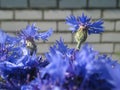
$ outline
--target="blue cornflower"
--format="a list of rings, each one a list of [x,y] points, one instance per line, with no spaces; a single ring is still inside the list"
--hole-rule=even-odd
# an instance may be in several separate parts
[[[0,31],[0,59],[1,61],[4,56],[4,53],[8,52],[6,50],[5,44],[7,40],[7,34],[5,33],[1,30]],[[3,56],[3,57],[2,58],[2,56]]]
[[[42,86],[41,81],[39,78],[36,78],[28,84],[25,85],[25,84],[21,86],[21,90],[37,90],[35,89],[40,90],[41,89],[42,90]]]
[[[53,46],[53,48],[59,51],[63,54],[68,54],[66,53],[70,51],[70,50],[67,45],[64,44],[64,41],[61,37],[60,40],[56,40],[56,42]]]
[[[19,41],[19,39],[18,38],[7,35],[6,33],[1,30],[0,31],[0,61],[7,60],[9,56],[11,56],[10,52],[12,52],[12,49],[15,48]]]
[[[68,67],[69,64],[68,59],[67,57],[64,57],[62,53],[54,48],[55,47],[50,47],[50,52],[48,53],[46,53],[46,58],[49,62],[49,64],[43,69],[41,73],[42,73],[42,77],[43,77],[48,74],[48,76],[49,74],[51,78],[54,83],[59,83],[57,82],[62,83],[63,82],[65,77],[66,71]],[[56,81],[57,80],[59,81]]]
[[[31,55],[33,52],[36,52],[36,49],[37,47],[34,40],[39,40],[41,38],[43,40],[47,40],[47,38],[51,36],[53,32],[53,31],[54,30],[50,29],[46,32],[40,33],[38,32],[39,28],[35,27],[35,24],[31,24],[33,25],[28,25],[25,29],[21,30],[21,31],[19,35],[19,36],[22,40],[20,41],[27,46],[31,51]]]
[[[73,31],[71,32],[76,32],[76,31],[81,29],[79,28],[84,28],[82,29],[87,30],[88,34],[96,33],[100,33],[104,31],[103,25],[102,27],[103,21],[101,19],[97,21],[93,22],[91,22],[91,18],[88,17],[84,15],[84,14],[83,12],[82,16],[78,16],[77,19],[75,16],[71,15],[71,16],[66,18],[66,24],[70,25],[72,27],[69,29]]]
[[[5,44],[7,38],[7,34],[5,33],[1,30],[0,31],[0,45]]]
[[[90,46],[86,44],[87,45],[85,45],[81,48],[82,49],[78,51],[78,50],[74,52],[74,60],[72,64],[73,68],[71,72],[76,76],[72,76],[74,77],[82,79],[81,80],[81,82],[77,81],[75,81],[80,83],[78,84],[81,86],[76,86],[81,90],[87,89],[92,90],[115,90],[113,89],[117,90],[119,86],[118,85],[119,81],[120,83],[120,78],[118,76],[120,73],[120,64],[105,55],[99,55],[99,53],[93,50]],[[75,85],[75,82],[74,80],[73,81],[74,83],[71,83]],[[112,74],[114,73],[116,72],[116,74]]]
[[[50,28],[47,32],[41,33],[38,32],[39,28],[35,27],[35,24],[31,24],[33,25],[28,25],[25,29],[21,30],[21,31],[19,35],[20,37],[25,39],[28,40],[32,40],[30,39],[34,40],[38,40],[40,38],[43,40],[47,40],[47,38],[51,36],[53,32],[52,28],[51,30]]]
[[[47,39],[50,35],[51,37],[52,31],[53,33],[52,29],[48,30],[47,32],[41,33],[38,32],[39,29],[34,26],[34,24],[31,26],[27,25],[26,29],[22,30],[19,35],[19,37],[12,37],[8,35],[2,31],[0,31],[0,64],[0,78],[2,78],[5,82],[6,83],[0,82],[0,86],[3,86],[2,89],[8,89],[8,88],[13,90],[14,89],[20,89],[21,85],[22,85],[29,82],[35,78],[38,73],[40,68],[46,65],[46,63],[45,61],[45,65],[42,64],[44,64],[43,60],[41,63],[41,57],[37,57],[36,54],[35,50],[32,50],[32,54],[31,51],[31,47],[29,45],[30,44],[34,45],[32,49],[36,48],[36,45],[34,41],[35,40],[40,38],[44,40],[48,40]],[[29,44],[28,45],[24,45],[27,44]]]
[[[55,84],[56,85],[60,85],[60,88],[63,89],[71,89],[76,88],[80,90],[117,90],[119,87],[118,83],[120,83],[120,77],[119,79],[120,69],[120,64],[114,61],[110,58],[105,55],[101,55],[87,44],[83,45],[83,47],[79,50],[71,49],[67,47],[62,40],[58,41],[57,42],[53,47],[50,47],[50,53],[49,51],[46,55],[46,57],[49,63],[41,72],[41,74],[44,79],[49,81]],[[114,73],[116,74],[113,74]]]
[[[16,43],[17,45],[20,40],[19,38],[11,36],[4,32],[5,31],[0,30],[0,44],[1,48],[3,44],[5,47],[5,44],[8,48],[9,47],[15,46]]]
[[[78,16],[76,19],[76,17],[72,15],[72,16],[66,18],[66,24],[70,25],[71,26],[70,30],[73,32],[76,32],[75,37],[75,39],[78,44],[77,45],[77,49],[80,49],[81,45],[81,44],[85,42],[87,38],[87,33],[90,34],[94,33],[92,34],[98,34],[104,31],[103,25],[102,27],[103,21],[101,19],[97,21],[93,22],[91,22],[91,18],[88,17],[83,14],[81,15],[83,16]]]
[[[8,57],[9,59],[2,62],[0,62],[0,75],[5,82],[6,87],[5,87],[2,89],[6,88],[5,89],[9,87],[10,88],[13,90],[13,89],[17,89],[21,87],[21,85],[22,85],[29,82],[35,78],[36,77],[39,70],[38,71],[39,65],[39,63],[41,59],[41,57],[37,57],[35,52],[34,54],[33,52],[33,55],[30,55],[29,51],[26,49],[28,48],[22,47],[20,48],[18,53],[21,52],[22,52],[22,55],[19,57],[15,58],[11,56],[10,58]],[[4,86],[4,83],[0,83],[3,84]],[[8,83],[9,85],[6,84]]]
[[[61,90],[61,88],[60,87],[55,85],[49,81],[47,80],[48,81],[44,80],[46,81],[39,79],[41,78],[36,78],[28,84],[21,86],[21,90]]]

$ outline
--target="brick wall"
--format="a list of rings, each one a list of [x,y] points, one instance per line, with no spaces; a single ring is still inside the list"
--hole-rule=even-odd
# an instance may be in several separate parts
[[[64,23],[66,16],[67,16],[72,14],[77,16],[82,14],[80,13],[84,12],[87,15],[92,17],[95,20],[101,18],[103,18],[104,22],[105,31],[103,34],[97,35],[92,35],[88,37],[87,42],[89,42],[95,49],[100,51],[102,53],[106,53],[112,55],[113,55],[114,58],[118,58],[117,57],[115,54],[116,52],[120,52],[120,0],[0,0],[0,27],[6,31],[10,33],[14,33],[19,30],[23,28],[28,24],[30,24],[34,22],[36,22],[37,26],[41,28],[42,30],[40,31],[45,31],[50,28],[52,27],[54,29],[54,33],[52,37],[49,38],[48,42],[39,41],[38,44],[38,49],[39,47],[38,53],[42,54],[43,53],[48,51],[48,47],[61,37],[63,37],[64,41],[71,47],[75,47],[76,42],[75,44],[74,38],[71,32],[69,31],[68,30],[68,26]]]

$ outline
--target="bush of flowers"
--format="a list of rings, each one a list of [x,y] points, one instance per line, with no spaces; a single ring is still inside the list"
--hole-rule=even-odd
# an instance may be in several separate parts
[[[103,24],[103,20],[100,19],[100,20],[92,22],[90,18],[83,14],[80,16],[76,17],[72,15],[66,18],[66,23],[70,26],[69,30],[75,33],[75,39],[77,43],[77,44],[76,48],[70,48],[65,44],[63,39],[57,40],[55,44],[54,45],[49,47],[49,52],[45,52],[45,57],[44,59],[36,54],[37,52],[37,45],[35,44],[35,40],[40,40],[38,39],[46,40],[53,34],[53,30],[51,29],[45,32],[40,33],[38,28],[34,25],[36,24],[29,25],[25,28],[20,31],[16,36],[12,36],[6,33],[2,30],[0,30],[0,90],[120,90],[120,64],[116,61],[109,57],[105,54],[101,54],[97,51],[96,51],[88,44],[83,42],[87,41],[86,40],[88,35],[93,34],[98,34],[103,32],[104,31]]]

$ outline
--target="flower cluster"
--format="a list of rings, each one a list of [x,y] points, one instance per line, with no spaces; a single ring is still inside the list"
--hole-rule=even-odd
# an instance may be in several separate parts
[[[26,84],[31,81],[35,79],[35,78],[39,72],[40,65],[42,62],[41,56],[36,56],[36,48],[35,41],[33,40],[37,39],[37,40],[41,38],[43,40],[47,40],[48,37],[51,36],[52,32],[53,32],[52,29],[48,30],[47,32],[41,33],[38,32],[39,28],[35,27],[34,23],[33,25],[29,25],[19,33],[17,37],[14,37],[7,35],[8,34],[0,30],[0,76],[1,80],[0,85],[0,89],[15,90],[19,90],[21,87],[21,85]]]
[[[25,29],[21,30],[17,37],[11,36],[1,30],[0,31],[0,89],[7,90],[119,90],[120,76],[119,78],[120,72],[120,64],[116,61],[104,54],[103,55],[99,54],[100,53],[96,51],[89,45],[87,43],[78,48],[80,49],[70,48],[65,44],[64,43],[63,39],[57,40],[55,44],[49,48],[49,52],[45,52],[45,59],[44,59],[40,56],[36,56],[37,48],[36,50],[37,45],[35,44],[35,40],[39,40],[40,39],[45,40],[52,35],[53,31],[54,30],[50,29],[46,32],[40,33],[38,32],[39,28],[35,27],[35,24],[31,25],[28,25]],[[74,32],[80,31],[78,35],[77,33],[77,38],[79,38],[81,43],[81,37],[80,39],[81,32],[84,40],[86,32],[91,33],[98,33],[103,32],[103,26],[102,28],[103,21],[100,20],[93,23],[90,22],[91,19],[86,16],[83,13],[82,16],[77,18],[77,20],[74,16],[70,16],[70,18],[67,18],[66,21],[68,24],[72,25],[73,29],[71,30]]]

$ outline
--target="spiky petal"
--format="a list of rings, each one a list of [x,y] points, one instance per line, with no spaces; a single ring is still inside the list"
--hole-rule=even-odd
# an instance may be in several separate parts
[[[93,22],[91,22],[91,18],[88,17],[84,15],[84,14],[83,12],[82,16],[78,16],[76,19],[76,17],[72,15],[66,18],[66,24],[70,25],[71,26],[70,30],[73,32],[75,32],[79,30],[79,28],[84,27],[85,29],[86,31],[87,29],[88,34],[94,34],[95,32],[95,34],[103,32],[104,30],[103,25],[102,27],[103,21],[101,19],[97,21]]]

